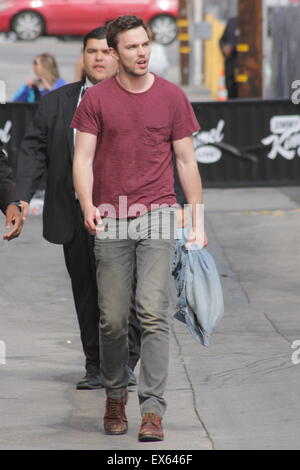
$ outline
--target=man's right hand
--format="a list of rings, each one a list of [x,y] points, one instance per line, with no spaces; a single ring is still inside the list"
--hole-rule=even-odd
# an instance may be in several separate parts
[[[89,206],[83,210],[84,214],[84,223],[86,228],[91,235],[96,235],[97,230],[98,231],[102,231],[102,221],[99,210],[94,206],[90,205],[92,206]],[[103,229],[104,231],[104,226]]]
[[[233,49],[231,45],[229,44],[224,44],[222,48],[224,55],[226,58],[230,58],[233,52]]]
[[[29,209],[29,204],[25,201],[20,201],[22,208],[21,212],[19,207],[14,204],[8,204],[6,212],[6,229],[11,231],[6,233],[3,237],[4,240],[11,240],[18,237],[21,233],[23,226],[24,222],[27,217]]]
[[[22,213],[17,205],[13,204],[8,205],[8,206],[6,210],[6,228],[8,232],[3,236],[3,239],[9,241],[19,236],[22,230],[23,224],[23,220]]]

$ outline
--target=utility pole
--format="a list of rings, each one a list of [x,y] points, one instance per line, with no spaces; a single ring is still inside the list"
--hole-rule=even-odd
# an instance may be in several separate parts
[[[193,73],[191,79],[192,85],[196,88],[202,86],[203,64],[203,51],[202,47],[203,41],[199,34],[195,34],[196,32],[196,28],[200,28],[203,23],[203,0],[192,0],[192,10],[191,12],[193,23],[191,26],[193,27],[192,38],[192,52],[193,60],[192,59],[193,66]]]
[[[237,70],[236,79],[238,83],[238,98],[245,98],[262,97],[263,91],[263,0],[251,0],[251,8],[249,5],[249,0],[239,0],[238,19],[239,37],[237,47],[238,54],[237,59]]]
[[[188,9],[187,0],[179,0],[179,17],[177,21],[177,25],[179,29],[178,38],[180,45],[180,53],[181,85],[185,86],[189,85],[189,81],[190,53],[189,30],[188,13]]]

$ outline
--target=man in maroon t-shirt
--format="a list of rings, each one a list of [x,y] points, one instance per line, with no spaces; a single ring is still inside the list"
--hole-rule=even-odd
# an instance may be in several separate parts
[[[193,223],[189,244],[200,238],[195,232],[197,206],[202,204],[202,188],[191,137],[199,128],[191,106],[183,92],[175,85],[149,72],[150,45],[147,27],[140,18],[126,15],[117,19],[108,26],[107,41],[119,64],[119,74],[95,86],[86,93],[72,121],[72,127],[78,129],[74,163],[74,183],[85,218],[85,224],[90,233],[96,234],[95,245],[99,294],[102,378],[107,396],[104,428],[107,434],[124,434],[127,430],[125,407],[127,400],[127,329],[133,281],[136,271],[136,310],[142,332],[140,378],[138,391],[142,420],[139,436],[140,441],[163,440],[162,417],[167,406],[163,396],[166,385],[168,369],[168,291],[172,259],[175,245],[174,234],[170,228],[176,200],[174,191],[172,153],[174,149],[180,181],[188,203],[192,205]]]

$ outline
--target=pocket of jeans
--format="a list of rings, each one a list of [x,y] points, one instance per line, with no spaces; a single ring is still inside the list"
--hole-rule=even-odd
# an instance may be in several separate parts
[[[156,146],[160,144],[169,140],[170,136],[170,129],[167,127],[153,127],[147,126],[143,129],[142,138],[142,143],[149,146]]]

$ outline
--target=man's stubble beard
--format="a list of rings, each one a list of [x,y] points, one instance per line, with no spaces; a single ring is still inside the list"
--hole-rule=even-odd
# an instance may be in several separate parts
[[[133,77],[140,77],[147,74],[148,72],[148,66],[143,73],[136,73],[135,71],[123,64],[122,63],[123,70],[129,75]]]

